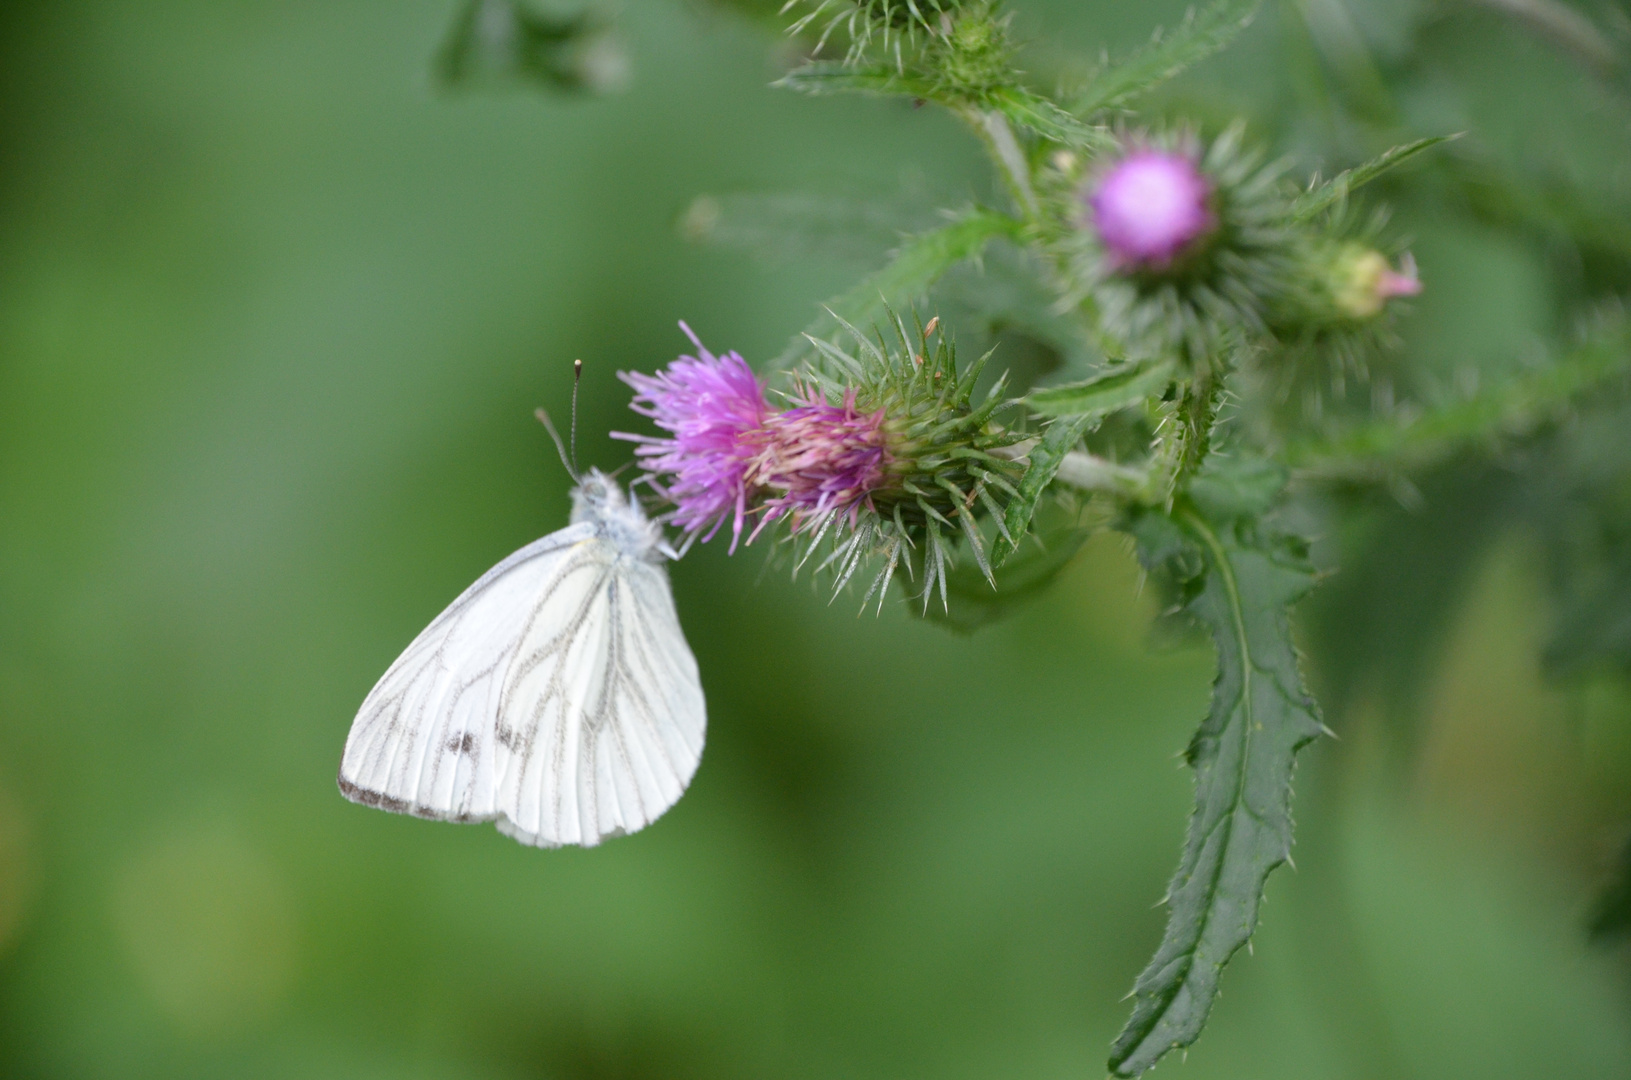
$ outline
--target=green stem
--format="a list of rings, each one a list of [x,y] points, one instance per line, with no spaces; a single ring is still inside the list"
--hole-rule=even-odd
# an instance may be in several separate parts
[[[1023,151],[1007,119],[1001,112],[991,110],[969,109],[964,116],[980,135],[1004,176],[1012,196],[1027,218],[1034,220],[1039,214],[1039,206],[1031,183],[1030,168]]]
[[[1158,501],[1155,494],[1156,486],[1149,471],[1121,465],[1082,451],[1072,451],[1064,455],[1055,477],[1057,481],[1081,490],[1115,496],[1143,505],[1152,505]]]

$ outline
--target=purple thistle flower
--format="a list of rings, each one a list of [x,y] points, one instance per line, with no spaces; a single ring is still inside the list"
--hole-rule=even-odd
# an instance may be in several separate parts
[[[673,436],[664,438],[613,432],[613,437],[638,443],[635,454],[649,474],[670,477],[665,487],[652,486],[675,507],[670,520],[680,529],[693,534],[705,531],[704,541],[712,538],[728,517],[732,522],[732,552],[740,538],[754,492],[747,473],[761,455],[765,420],[769,410],[761,383],[740,355],[732,351],[719,358],[707,350],[683,320],[679,325],[697,348],[699,356],[682,356],[657,375],[619,372],[619,378],[636,391],[631,408]]]
[[[1117,268],[1162,269],[1215,226],[1215,219],[1209,206],[1211,184],[1188,155],[1157,149],[1144,149],[1131,152],[1105,174],[1087,200],[1091,209],[1093,225]]]
[[[886,483],[895,464],[884,425],[885,409],[863,414],[857,409],[855,389],[847,390],[841,405],[830,404],[817,390],[806,390],[802,403],[766,419],[767,438],[752,471],[753,480],[771,496],[764,501],[766,513],[753,535],[778,518],[788,517],[791,531],[797,534],[808,522],[844,517],[852,528],[862,507],[872,510],[871,495]]]

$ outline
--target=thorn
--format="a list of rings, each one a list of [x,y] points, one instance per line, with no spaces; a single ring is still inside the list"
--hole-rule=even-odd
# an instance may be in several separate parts
[[[923,331],[923,336],[925,339],[930,335],[934,333],[938,328],[940,320],[938,314],[932,318]]]

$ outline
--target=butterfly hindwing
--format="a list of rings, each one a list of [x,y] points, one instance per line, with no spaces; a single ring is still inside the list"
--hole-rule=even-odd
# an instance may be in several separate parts
[[[526,844],[594,844],[603,838],[632,832],[651,822],[678,799],[696,768],[703,744],[705,713],[695,662],[679,628],[665,572],[652,563],[620,556],[608,544],[563,571],[563,580],[578,584],[561,588],[562,605],[554,618],[540,618],[520,650],[499,716],[498,737],[514,750],[499,795],[500,829]]]

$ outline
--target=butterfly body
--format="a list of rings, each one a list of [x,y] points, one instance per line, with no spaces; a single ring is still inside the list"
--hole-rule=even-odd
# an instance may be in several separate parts
[[[605,475],[591,468],[573,491],[572,524],[521,549],[483,575],[421,633],[367,696],[347,739],[338,783],[352,801],[439,820],[496,822],[499,830],[531,846],[591,845],[647,825],[677,800],[696,769],[704,742],[705,708],[696,665],[679,626],[663,561],[672,555],[655,523]]]

